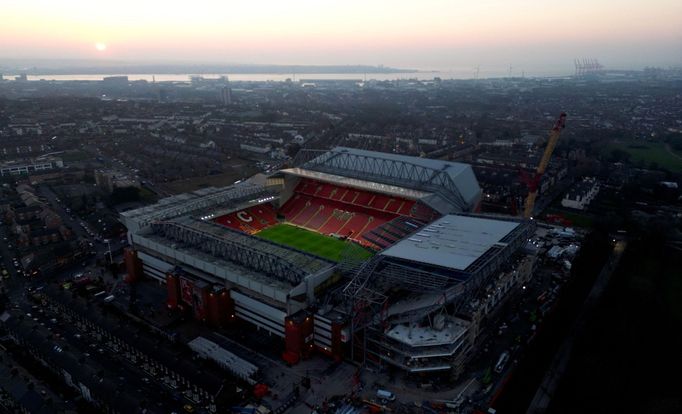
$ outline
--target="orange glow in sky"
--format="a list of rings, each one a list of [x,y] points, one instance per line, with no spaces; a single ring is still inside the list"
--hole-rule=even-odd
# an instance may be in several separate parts
[[[536,0],[199,0],[189,1],[5,0],[0,7],[0,58],[64,58],[130,60],[199,60],[203,62],[226,62],[302,64],[380,64],[417,68],[440,67],[485,62],[504,64],[515,61],[535,61],[539,62],[570,61],[575,57],[594,57],[635,65],[645,58],[658,63],[679,64],[682,39],[682,0],[576,0],[572,1]]]

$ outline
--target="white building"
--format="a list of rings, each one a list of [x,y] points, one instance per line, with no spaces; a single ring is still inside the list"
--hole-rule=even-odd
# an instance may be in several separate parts
[[[11,161],[0,164],[0,176],[13,175],[27,175],[32,173],[55,169],[56,168],[62,168],[64,165],[62,160],[57,158],[44,158],[46,159],[41,159],[17,161]]]
[[[562,206],[575,209],[584,210],[596,196],[599,191],[599,185],[596,179],[592,177],[586,177],[566,194],[561,202]]]

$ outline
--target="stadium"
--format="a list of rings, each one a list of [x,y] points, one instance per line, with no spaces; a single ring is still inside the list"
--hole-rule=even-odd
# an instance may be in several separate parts
[[[196,319],[217,327],[243,320],[282,339],[282,358],[293,364],[317,351],[339,360],[348,359],[364,364],[388,365],[411,374],[440,373],[456,374],[469,354],[485,318],[511,289],[531,277],[532,259],[522,249],[533,230],[533,221],[486,217],[476,214],[482,193],[470,165],[458,163],[338,147],[328,151],[301,150],[291,167],[221,188],[208,188],[163,199],[154,205],[121,213],[131,247],[124,254],[130,282],[146,276],[167,284],[167,307],[192,313]]]

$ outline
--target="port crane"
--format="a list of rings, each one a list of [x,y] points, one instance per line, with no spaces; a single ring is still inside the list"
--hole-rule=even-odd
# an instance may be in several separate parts
[[[533,175],[524,179],[528,187],[528,194],[525,200],[524,206],[523,217],[527,219],[532,217],[539,184],[540,180],[548,165],[557,143],[562,130],[565,126],[566,113],[562,112],[550,132],[546,147],[544,151],[541,159]]]

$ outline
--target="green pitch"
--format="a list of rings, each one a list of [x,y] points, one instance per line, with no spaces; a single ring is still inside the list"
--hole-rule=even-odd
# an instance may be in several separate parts
[[[340,260],[341,252],[346,248],[347,244],[345,241],[287,224],[278,224],[271,227],[267,228],[256,234],[256,236],[282,244],[290,246],[337,262]],[[370,252],[357,245],[354,245],[358,250],[357,256],[365,258],[371,256]]]

